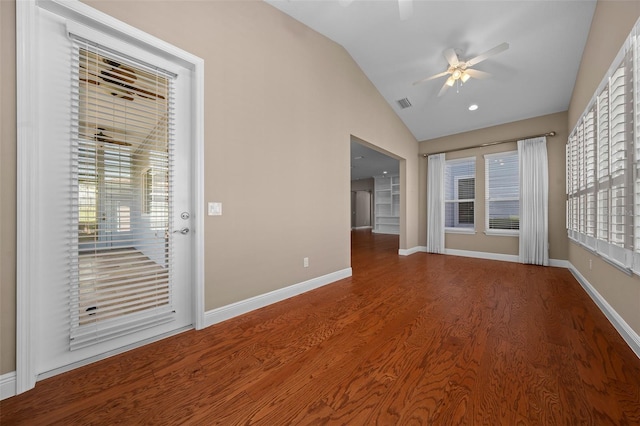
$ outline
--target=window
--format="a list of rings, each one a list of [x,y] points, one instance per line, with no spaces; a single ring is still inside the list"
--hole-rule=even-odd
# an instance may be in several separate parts
[[[168,236],[171,195],[169,183],[172,172],[173,120],[173,75],[128,58],[101,46],[73,36],[72,54],[75,79],[71,96],[75,108],[72,113],[74,136],[72,142],[72,157],[73,193],[78,244],[72,241],[71,264],[70,349],[74,350],[172,320],[174,316],[170,265],[173,254]]]
[[[445,229],[449,231],[466,232],[473,232],[475,229],[475,214],[474,210],[475,204],[475,157],[470,158],[460,159],[446,161],[445,168]]]
[[[519,163],[517,150],[503,153],[485,155],[485,177],[486,221],[485,225],[487,233],[517,235],[519,230]]]
[[[640,196],[638,174],[640,136],[638,134],[638,120],[640,116],[640,107],[634,94],[634,82],[640,74],[640,70],[634,69],[634,64],[638,64],[639,46],[634,41],[637,25],[615,60],[584,113],[571,133],[567,145],[567,225],[569,238],[595,252],[622,269],[640,274]]]

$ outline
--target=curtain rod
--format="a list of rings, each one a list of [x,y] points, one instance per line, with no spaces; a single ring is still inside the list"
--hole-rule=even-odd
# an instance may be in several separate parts
[[[506,143],[517,142],[518,140],[529,139],[539,137],[552,137],[556,135],[556,131],[551,131],[546,133],[518,138],[519,139],[511,139],[492,142],[475,145],[467,147],[447,150],[438,152],[433,154],[449,153],[466,150],[485,147],[497,145]],[[425,158],[430,154],[426,153],[422,153],[418,155]]]

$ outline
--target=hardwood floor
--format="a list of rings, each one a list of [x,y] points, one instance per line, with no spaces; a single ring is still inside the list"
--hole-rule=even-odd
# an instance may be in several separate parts
[[[1,425],[24,424],[110,424],[233,424],[460,425],[640,425],[640,362],[567,270],[422,253],[406,257],[397,256],[398,238],[359,230],[353,234],[353,277],[197,332],[191,331],[37,383],[35,390],[0,402]]]

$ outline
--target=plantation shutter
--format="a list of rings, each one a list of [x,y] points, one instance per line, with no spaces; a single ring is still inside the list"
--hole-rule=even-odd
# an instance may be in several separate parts
[[[597,203],[597,251],[604,252],[608,250],[609,234],[609,200],[610,188],[609,125],[609,87],[607,84],[597,98],[597,152],[598,160]]]
[[[631,185],[631,171],[629,161],[631,156],[632,124],[630,115],[633,103],[632,83],[629,66],[630,58],[628,53],[613,74],[610,80],[610,159],[611,190],[610,203],[610,254],[614,260],[626,266],[630,263],[625,250],[630,248],[631,242],[627,240],[632,234],[632,227],[630,214],[632,210]]]
[[[632,36],[633,56],[635,60],[632,64],[633,72],[633,91],[632,104],[634,113],[631,118],[632,122],[630,126],[635,140],[633,144],[633,153],[631,160],[632,168],[634,172],[634,209],[633,213],[634,217],[634,226],[633,233],[634,237],[633,250],[633,269],[636,274],[640,274],[640,80],[640,25],[636,25],[636,33]]]
[[[606,260],[629,273],[640,274],[640,85],[637,80],[640,75],[640,51],[637,32],[640,28],[639,22],[625,42],[583,115],[569,136],[567,147],[567,186],[567,198],[568,234],[571,239],[596,252]]]
[[[70,349],[76,349],[131,333],[173,320],[174,315],[172,304],[172,251],[170,221],[172,210],[173,136],[173,75],[167,72],[72,35],[72,190],[72,219],[70,259],[72,274],[70,286]]]
[[[596,229],[597,217],[596,190],[595,186],[597,178],[596,173],[596,149],[594,111],[592,107],[584,118],[584,151],[586,190],[585,215],[585,222],[586,244],[595,250],[596,244]]]

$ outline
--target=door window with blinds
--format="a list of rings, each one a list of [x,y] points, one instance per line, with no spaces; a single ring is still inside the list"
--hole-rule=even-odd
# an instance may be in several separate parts
[[[169,224],[172,213],[173,134],[173,74],[79,38],[72,37],[72,204],[72,220],[70,331],[71,350],[144,329],[172,320],[172,241]]]
[[[595,252],[619,267],[640,274],[640,86],[638,82],[640,58],[640,48],[638,40],[639,22],[631,33],[579,121],[569,136],[566,152],[567,227],[569,238]]]

